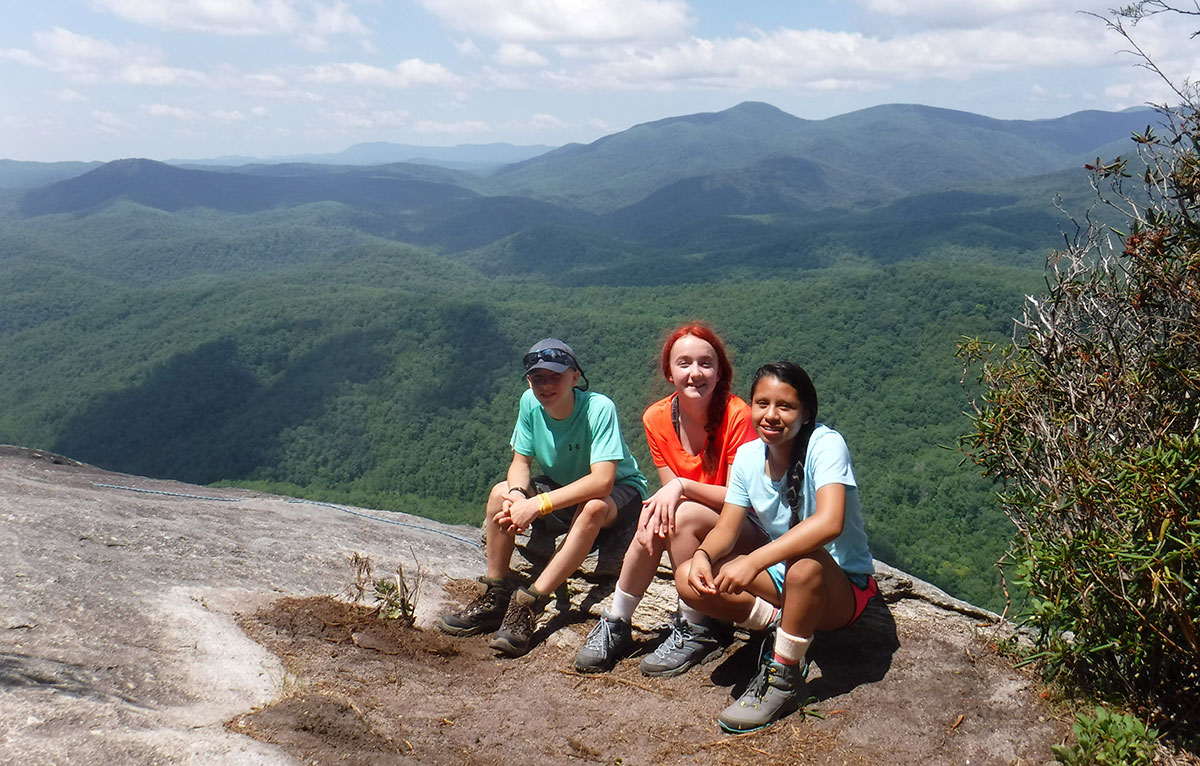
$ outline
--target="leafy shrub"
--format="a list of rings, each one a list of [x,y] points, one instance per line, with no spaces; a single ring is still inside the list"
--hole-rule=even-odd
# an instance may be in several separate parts
[[[1185,739],[1200,734],[1200,577],[1200,219],[1200,127],[1195,89],[1185,89],[1182,108],[1161,108],[1165,138],[1150,128],[1135,137],[1137,158],[1090,166],[1101,199],[1124,217],[1125,233],[1090,225],[1049,261],[1046,297],[1028,299],[1014,344],[999,350],[983,342],[967,340],[959,348],[970,369],[978,369],[985,393],[975,405],[973,431],[963,439],[964,449],[986,474],[1002,480],[1001,504],[1017,529],[1011,552],[1020,582],[1030,592],[1029,622],[1038,629],[1045,670],[1083,690],[1118,700]],[[1135,162],[1145,189],[1134,195],[1121,188]],[[1122,33],[1119,16],[1109,25]]]
[[[1089,766],[1096,764],[1103,766],[1149,766],[1152,762],[1158,736],[1158,731],[1147,727],[1143,722],[1128,714],[1111,712],[1102,706],[1097,706],[1092,714],[1081,712],[1077,714],[1073,730],[1076,741],[1072,746],[1052,746],[1056,761],[1067,766]]]

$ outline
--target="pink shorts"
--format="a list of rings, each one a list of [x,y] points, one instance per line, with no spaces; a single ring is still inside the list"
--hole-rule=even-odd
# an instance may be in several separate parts
[[[855,611],[847,626],[853,624],[862,614],[871,598],[879,593],[877,584],[873,577],[869,575],[854,575],[850,579],[855,598]],[[865,587],[859,585],[856,581],[863,577],[867,578]]]

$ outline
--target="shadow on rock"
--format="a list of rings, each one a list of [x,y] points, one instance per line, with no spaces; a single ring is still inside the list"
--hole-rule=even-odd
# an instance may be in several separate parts
[[[890,669],[893,655],[900,646],[895,622],[886,602],[881,597],[874,597],[861,615],[851,626],[828,633],[818,632],[810,652],[810,658],[821,671],[821,676],[809,682],[809,692],[819,701],[845,694],[861,685],[881,681]]]
[[[94,676],[81,666],[19,653],[0,652],[0,688],[13,689],[24,687],[35,687],[48,689],[77,697],[107,700],[119,700],[128,704],[143,707],[135,700],[127,696],[97,689]]]
[[[808,684],[808,693],[818,701],[845,694],[860,686],[882,680],[890,669],[893,655],[900,646],[894,619],[885,601],[877,596],[870,601],[861,616],[851,626],[832,632],[818,631],[807,656],[820,671],[820,676],[811,679]],[[757,672],[761,656],[770,649],[764,642],[770,639],[766,633],[756,632],[712,671],[711,680],[714,685],[731,687],[731,696],[736,699],[744,692]]]

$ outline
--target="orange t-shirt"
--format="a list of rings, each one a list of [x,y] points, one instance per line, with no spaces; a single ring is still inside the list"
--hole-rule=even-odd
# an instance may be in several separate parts
[[[678,477],[725,487],[730,465],[739,446],[757,438],[750,421],[750,407],[744,400],[734,395],[729,396],[723,421],[719,427],[715,436],[720,442],[720,459],[712,474],[706,474],[703,469],[702,454],[692,455],[683,448],[671,418],[672,401],[677,394],[673,394],[648,406],[642,418],[653,463],[657,467],[668,467]]]

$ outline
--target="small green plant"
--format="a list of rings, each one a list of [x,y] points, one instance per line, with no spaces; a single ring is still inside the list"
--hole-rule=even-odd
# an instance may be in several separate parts
[[[375,611],[382,619],[399,620],[411,626],[415,620],[416,602],[416,595],[422,575],[418,566],[416,581],[411,585],[406,578],[402,566],[398,564],[394,577],[376,580],[374,584],[374,595],[376,603]]]
[[[416,605],[416,597],[423,574],[418,564],[415,580],[410,583],[404,572],[403,566],[398,564],[394,575],[389,578],[374,579],[372,562],[369,557],[355,552],[350,556],[350,562],[353,572],[353,581],[346,587],[345,594],[356,603],[363,601],[370,586],[375,603],[373,613],[383,619],[400,620],[409,625],[415,621]]]
[[[1098,705],[1091,713],[1084,711],[1077,714],[1073,730],[1076,742],[1069,746],[1061,745],[1051,746],[1056,760],[1066,766],[1082,766],[1094,764],[1105,766],[1149,766],[1152,762],[1159,734],[1157,730],[1149,728],[1139,718],[1123,713],[1110,711]]]

